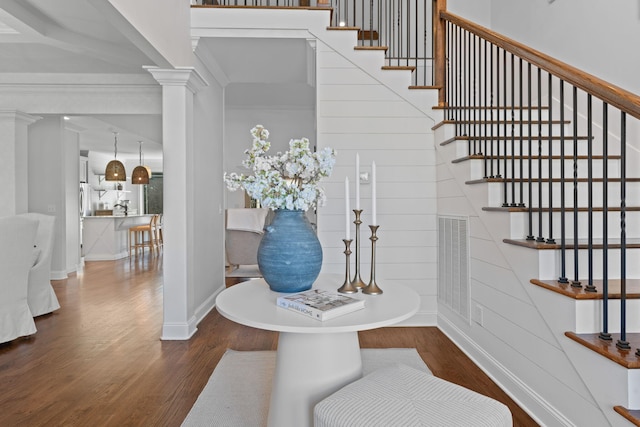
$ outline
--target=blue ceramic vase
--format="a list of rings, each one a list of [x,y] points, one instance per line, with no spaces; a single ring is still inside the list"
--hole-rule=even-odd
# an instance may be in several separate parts
[[[299,292],[310,289],[320,272],[323,257],[321,245],[313,228],[302,210],[293,210],[277,209],[275,213],[272,223],[265,228],[265,232],[259,246],[257,255],[259,268],[265,280],[273,291],[290,293]]]

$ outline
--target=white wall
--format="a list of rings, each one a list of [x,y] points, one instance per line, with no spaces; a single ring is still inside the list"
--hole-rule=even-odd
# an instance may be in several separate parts
[[[222,181],[224,150],[225,115],[223,105],[223,89],[219,83],[201,67],[198,66],[209,85],[198,92],[194,99],[194,128],[193,175],[194,179],[193,198],[193,255],[193,297],[195,314],[199,321],[211,308],[213,295],[225,286],[224,277],[224,189]]]
[[[309,139],[312,146],[316,143],[315,118],[315,105],[310,105],[306,108],[294,110],[275,107],[233,108],[227,108],[225,115],[224,162],[225,172],[247,173],[251,172],[242,166],[242,161],[247,158],[243,151],[250,148],[252,143],[252,136],[249,131],[257,124],[261,124],[269,130],[271,146],[268,154],[271,155],[289,150],[289,140],[305,137]],[[234,192],[226,190],[227,196],[226,208],[233,208],[244,207],[244,192],[239,190]]]
[[[323,272],[345,274],[344,239],[345,233],[344,180],[348,176],[351,182],[351,208],[355,209],[355,156],[359,152],[362,172],[371,172],[371,163],[375,160],[377,168],[378,229],[376,281],[381,289],[399,283],[409,286],[421,296],[421,306],[417,317],[411,320],[415,324],[435,324],[437,283],[435,155],[431,129],[433,122],[424,113],[401,98],[393,91],[319,40],[317,46],[317,80],[318,148],[331,147],[337,150],[337,162],[333,175],[324,182],[328,204],[318,210],[318,232],[324,251]],[[362,224],[361,229],[361,275],[366,284],[370,278],[371,244],[370,240],[371,208],[371,185],[362,184],[361,189]],[[355,239],[355,225],[350,233]],[[355,241],[351,249],[355,253]]]
[[[56,216],[54,245],[51,270],[53,279],[62,279],[67,277],[66,222],[67,207],[66,192],[65,186],[67,181],[66,174],[67,144],[65,144],[65,137],[64,120],[59,116],[50,116],[38,121],[29,127],[28,157],[29,161],[29,212],[36,212]],[[76,171],[78,170],[78,151],[73,166]],[[79,188],[76,181],[75,189]]]
[[[538,0],[491,0],[477,1],[449,0],[448,9],[454,13],[488,27],[495,31],[634,93],[640,94],[640,55],[636,55],[636,41],[640,39],[640,5],[637,1],[617,0],[608,1],[592,0],[557,0],[553,2]],[[486,19],[489,12],[491,19]]]
[[[70,130],[65,130],[64,135],[64,186],[65,210],[66,214],[64,218],[65,223],[66,271],[67,274],[77,271],[80,265],[81,252],[80,249],[80,224],[79,181],[79,134]]]

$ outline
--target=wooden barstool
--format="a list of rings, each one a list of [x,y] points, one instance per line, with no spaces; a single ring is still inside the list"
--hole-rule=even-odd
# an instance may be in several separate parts
[[[153,215],[150,220],[149,224],[145,224],[134,226],[129,228],[129,257],[133,248],[137,257],[138,249],[142,249],[144,255],[144,248],[148,247],[151,253],[153,254],[154,249],[157,249],[157,244],[155,236],[156,234],[155,226],[159,215]],[[145,241],[145,233],[147,233],[148,239]]]
[[[161,212],[156,219],[155,228],[155,236],[157,247],[159,248],[163,246],[163,215]]]

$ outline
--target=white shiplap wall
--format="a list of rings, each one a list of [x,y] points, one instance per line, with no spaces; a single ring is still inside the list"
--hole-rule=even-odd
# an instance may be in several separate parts
[[[377,167],[378,230],[376,282],[383,289],[396,283],[408,285],[421,295],[422,303],[419,313],[408,324],[434,325],[436,320],[437,260],[435,162],[432,127],[433,122],[425,114],[367,72],[355,65],[351,59],[319,40],[317,44],[317,133],[319,149],[328,146],[337,150],[337,162],[333,175],[323,182],[327,195],[327,204],[318,210],[318,232],[324,251],[323,272],[344,274],[345,268],[344,245],[342,241],[345,235],[344,178],[348,176],[351,183],[351,208],[355,209],[355,157],[359,152],[361,172],[371,172],[371,163],[375,160]],[[369,225],[371,221],[371,184],[361,184],[361,207],[363,211],[361,231],[361,270],[363,281],[368,282],[370,274],[371,245]],[[351,225],[351,236],[355,239],[355,226]],[[351,48],[353,55],[363,54]],[[353,263],[355,254],[350,257]]]

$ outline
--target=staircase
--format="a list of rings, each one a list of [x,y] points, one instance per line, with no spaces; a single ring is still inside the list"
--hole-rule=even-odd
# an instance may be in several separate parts
[[[555,82],[551,71],[542,73],[505,50],[478,44],[476,49],[470,48],[458,56],[466,59],[484,54],[484,72],[471,62],[450,65],[448,73],[449,98],[454,105],[447,112],[447,119],[435,126],[436,142],[442,167],[439,176],[439,201],[445,202],[438,212],[476,217],[475,225],[484,229],[481,237],[471,238],[470,253],[494,251],[500,253],[493,259],[487,255],[475,255],[480,261],[469,277],[486,290],[493,281],[507,278],[505,271],[489,273],[487,265],[498,266],[518,277],[514,282],[527,294],[516,297],[529,300],[552,336],[530,324],[524,329],[540,342],[540,347],[530,346],[525,354],[546,371],[552,374],[552,358],[574,370],[587,391],[557,371],[554,376],[565,386],[599,408],[605,419],[598,419],[595,411],[587,417],[554,406],[570,419],[563,420],[557,413],[552,423],[572,425],[640,425],[640,315],[640,271],[637,266],[639,251],[640,174],[628,166],[635,160],[625,155],[632,142],[625,139],[627,117],[622,113],[620,127],[612,130],[607,107],[592,102],[592,95],[579,94],[587,101],[579,106],[575,88],[572,96],[564,97],[564,83]],[[474,327],[484,327],[485,297],[477,296],[472,309],[474,324],[469,329],[454,320],[452,330],[460,335],[461,346],[469,348],[484,338]],[[455,34],[466,43],[472,36],[463,32],[470,28],[453,16],[451,22],[460,22],[466,29]],[[490,90],[479,83],[487,73],[492,86]],[[517,294],[512,288],[493,286],[503,292]],[[516,324],[525,321],[512,311]],[[470,29],[474,37],[487,31]],[[599,106],[598,115],[593,114],[593,104]],[[447,56],[455,57],[455,46]],[[443,198],[443,192],[456,195]],[[509,309],[498,313],[505,317]],[[496,340],[505,340],[496,332]]]
[[[363,46],[362,40],[374,34],[358,27],[318,26],[315,18],[305,23],[297,16],[296,28],[307,28],[318,41],[318,81],[324,81],[323,69],[347,69],[371,79],[371,88],[388,92],[393,98],[436,120],[422,142],[436,145],[436,181],[420,183],[429,192],[428,185],[437,185],[438,216],[456,216],[468,222],[469,239],[468,319],[438,303],[437,325],[518,402],[543,425],[640,425],[640,371],[635,349],[640,346],[640,320],[627,315],[626,338],[632,350],[621,350],[616,347],[620,329],[620,282],[624,272],[628,313],[639,313],[640,269],[630,260],[625,268],[620,266],[621,245],[626,247],[628,259],[633,261],[640,246],[637,213],[640,209],[640,176],[626,176],[628,239],[617,242],[601,238],[614,234],[621,217],[620,194],[615,192],[624,168],[619,150],[603,150],[601,141],[575,124],[579,121],[559,113],[558,102],[529,95],[530,103],[515,102],[506,98],[507,89],[489,107],[468,99],[446,110],[438,106],[437,86],[416,86],[413,67],[392,65],[385,58],[385,46]],[[325,251],[340,253],[336,212],[324,211],[319,213],[319,232]],[[323,132],[346,125],[319,103],[319,144],[324,142]],[[369,137],[365,129],[359,136],[347,138],[341,152],[379,150],[383,142],[374,139],[357,146],[353,141]],[[608,278],[607,319],[612,341],[602,341],[603,278]],[[343,271],[342,258],[335,256],[324,263],[335,272]],[[593,204],[589,195],[602,194],[607,187],[607,206]],[[328,198],[340,199],[339,180],[327,187]],[[399,140],[400,149],[414,149],[412,143]],[[383,155],[394,156],[397,147],[386,147]],[[325,145],[336,146],[336,136],[330,135]],[[573,258],[579,258],[577,276],[573,274]],[[608,254],[607,269],[602,268],[604,254]],[[431,211],[415,211],[427,219]],[[398,214],[393,220],[400,224],[405,218]],[[401,134],[402,121],[393,123]],[[217,26],[233,28],[233,24],[225,22]],[[562,185],[560,176],[572,178]],[[600,224],[588,231],[587,223]],[[385,238],[394,240],[393,229]],[[360,117],[364,110],[351,109]],[[579,281],[582,287],[572,286],[572,281]],[[577,186],[574,192],[574,164]],[[424,324],[432,324],[428,314]]]

